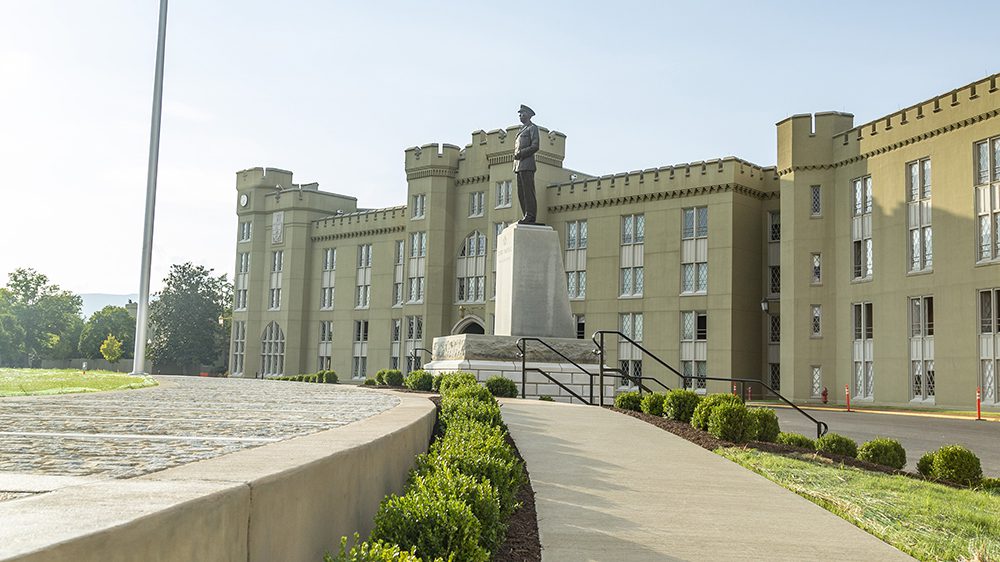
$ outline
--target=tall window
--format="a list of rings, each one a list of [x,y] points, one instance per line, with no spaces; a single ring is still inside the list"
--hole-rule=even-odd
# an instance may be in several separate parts
[[[325,310],[333,309],[334,305],[335,280],[336,260],[336,248],[326,248],[323,252],[323,258],[321,280],[320,309]]]
[[[261,338],[261,374],[266,376],[271,375],[282,375],[284,372],[284,354],[285,340],[283,332],[277,322],[272,321],[268,323],[263,332]]]
[[[368,308],[370,303],[372,272],[372,244],[362,244],[358,246],[358,252],[356,280],[355,308]]]
[[[772,363],[768,363],[768,385],[776,392],[780,392],[781,385],[780,374],[780,363]]]
[[[420,353],[413,353],[423,346],[423,316],[406,316],[406,356],[407,372],[419,369],[422,367],[420,359]],[[413,357],[416,356],[416,361]]]
[[[707,313],[703,311],[682,311],[681,316],[680,361],[682,374],[686,377],[698,377],[694,379],[688,378],[684,380],[684,388],[705,389],[707,372]]]
[[[252,222],[247,221],[239,223],[239,242],[247,242],[251,240],[252,228]]]
[[[512,206],[512,184],[511,180],[504,180],[496,183],[496,189],[495,208],[508,208]]]
[[[776,296],[780,294],[781,276],[779,265],[772,265],[768,267],[768,292],[769,296]]]
[[[772,211],[768,213],[769,226],[768,231],[768,242],[780,242],[781,238],[781,230],[780,211]]]
[[[874,383],[873,344],[874,333],[873,324],[873,305],[869,302],[852,304],[854,329],[853,361],[854,395],[859,398],[873,398]]]
[[[980,375],[980,383],[983,401],[994,405],[1000,403],[1000,288],[994,288],[979,291],[979,314],[978,323],[979,327]]]
[[[822,215],[822,208],[821,185],[812,185],[810,190],[811,194],[810,209],[810,213],[812,217],[818,217]]]
[[[811,256],[812,269],[811,267],[811,284],[822,284],[822,256],[818,253],[813,253]]]
[[[981,262],[996,260],[1000,260],[1000,136],[989,140],[975,143],[975,181],[978,240],[977,260]]]
[[[483,216],[484,212],[485,198],[484,192],[471,192],[469,200],[469,217],[476,217]]]
[[[620,274],[620,295],[624,297],[642,296],[644,283],[643,257],[644,237],[644,225],[645,221],[643,213],[622,216]]]
[[[250,269],[250,253],[245,252],[238,255],[238,260],[237,271],[234,282],[234,295],[235,299],[234,306],[234,310],[246,310],[248,298],[248,276]]]
[[[246,343],[246,321],[233,321],[232,325],[233,341],[233,355],[231,367],[232,374],[241,376],[244,372]]]
[[[873,201],[871,176],[865,176],[852,181],[853,214],[852,225],[853,280],[867,280],[871,278],[873,273],[872,213]]]
[[[411,218],[416,219],[422,218],[425,216],[426,194],[412,195],[411,212]]]
[[[407,269],[408,276],[407,283],[408,301],[414,303],[418,303],[423,301],[424,297],[424,290],[426,266],[427,244],[427,232],[415,232],[410,234],[410,248],[409,261]]]
[[[368,331],[369,325],[368,320],[356,320],[354,323],[354,329],[352,349],[352,377],[356,379],[362,379],[366,378],[367,364]]]
[[[780,343],[780,315],[776,314],[768,314],[768,337],[769,343]]]
[[[395,248],[394,255],[394,264],[392,294],[392,306],[401,306],[403,302],[404,273],[405,245],[404,240],[397,240],[394,244]]]
[[[573,317],[574,324],[576,328],[576,335],[577,339],[586,339],[586,322],[585,315],[578,315],[574,314]]]
[[[811,365],[811,395],[813,398],[817,398],[821,396],[823,386],[822,377],[822,368],[818,365]]]
[[[906,164],[907,180],[908,224],[910,241],[909,246],[909,271],[922,271],[931,269],[933,256],[931,214],[931,162],[928,158]]]
[[[811,317],[810,325],[811,331],[811,337],[821,337],[822,333],[822,309],[821,305],[810,305]]]
[[[317,370],[326,370],[331,368],[332,358],[333,326],[332,321],[327,320],[319,322],[319,334]]]
[[[486,236],[477,230],[466,237],[456,263],[457,273],[456,302],[485,302],[485,274]]]
[[[269,296],[269,310],[276,310],[280,309],[281,303],[282,274],[283,267],[283,250],[272,251]]]
[[[910,336],[909,341],[910,359],[911,399],[924,401],[934,400],[935,394],[934,334],[934,309],[933,296],[910,297]]]
[[[681,294],[702,294],[707,292],[708,266],[707,260],[708,212],[708,206],[686,208],[682,210],[683,216],[681,238]]]
[[[401,342],[402,324],[402,319],[396,318],[391,319],[390,350],[390,369],[400,369]]]
[[[566,270],[569,299],[583,299],[586,295],[586,251],[588,239],[588,229],[586,220],[579,220],[566,222],[566,250],[564,260]]]
[[[641,351],[630,342],[624,339],[619,340],[619,366],[623,375],[627,375],[621,381],[622,386],[631,387],[637,379],[631,379],[627,377],[642,377],[642,358]],[[643,339],[643,313],[625,313],[619,315],[620,319],[619,329],[624,335],[637,343],[641,344]]]

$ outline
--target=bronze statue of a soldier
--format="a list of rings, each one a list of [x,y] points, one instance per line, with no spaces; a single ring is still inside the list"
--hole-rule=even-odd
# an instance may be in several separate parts
[[[522,104],[518,112],[522,126],[516,138],[514,145],[514,164],[513,169],[516,174],[518,199],[523,215],[520,224],[536,224],[537,207],[534,180],[536,164],[534,155],[539,149],[540,142],[538,128],[530,119],[536,114],[530,107]]]

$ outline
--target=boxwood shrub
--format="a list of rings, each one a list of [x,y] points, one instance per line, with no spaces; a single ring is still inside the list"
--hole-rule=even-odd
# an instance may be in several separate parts
[[[435,392],[439,392],[441,383],[445,377],[445,373],[439,373],[434,375],[432,383],[432,390]]]
[[[555,402],[552,396],[546,395],[542,395],[538,397],[538,400],[543,401]]]
[[[474,562],[488,562],[489,554],[479,543],[481,526],[468,504],[457,498],[447,498],[427,490],[412,489],[403,496],[391,495],[379,506],[370,540],[396,544],[404,548],[413,548],[418,556],[425,559],[437,557]]]
[[[926,478],[932,478],[934,457],[935,453],[933,451],[927,452],[921,456],[917,463],[917,471]]]
[[[967,486],[977,486],[982,478],[981,460],[970,450],[960,445],[947,445],[938,449],[934,454],[932,466],[932,477]]]
[[[776,413],[771,408],[751,408],[748,414],[749,420],[748,431],[746,437],[747,440],[753,440],[765,442],[774,442],[780,433],[780,425]]]
[[[514,398],[518,396],[519,392],[516,383],[512,380],[502,376],[497,375],[489,378],[485,382],[485,386],[494,397],[501,397]]]
[[[422,562],[421,558],[417,556],[414,550],[404,551],[397,545],[380,542],[359,542],[359,535],[355,532],[354,539],[354,544],[348,551],[347,546],[347,537],[342,537],[339,554],[335,557],[328,554],[324,556],[324,562]],[[435,562],[444,560],[439,557]]]
[[[487,550],[492,551],[501,544],[505,536],[507,523],[501,516],[499,495],[490,482],[477,480],[473,477],[454,470],[447,466],[423,474],[414,472],[408,484],[408,493],[415,491],[419,493],[425,492],[445,498],[457,498],[468,505],[481,526],[478,541],[480,545]]]
[[[834,433],[828,433],[815,441],[816,451],[827,453],[841,455],[855,458],[857,455],[857,445],[855,441],[847,437]]]
[[[815,441],[801,434],[780,432],[776,439],[777,443],[806,449],[815,450],[816,446]]]
[[[383,373],[383,384],[389,386],[398,387],[403,386],[404,376],[400,370],[396,369],[386,369]]]
[[[377,371],[374,377],[375,383],[378,385],[385,385],[385,373],[388,369],[381,369]]]
[[[863,443],[858,449],[857,459],[878,464],[901,470],[906,464],[906,454],[905,450],[899,442],[892,439],[879,437],[873,440]]]
[[[367,386],[373,386],[377,385],[377,383],[374,378],[368,377],[363,381],[362,385]]]
[[[487,402],[470,398],[450,399],[446,405],[443,401],[439,421],[439,425],[442,431],[446,432],[451,425],[457,420],[472,420],[487,425],[500,428],[505,428],[499,406],[494,402]]]
[[[403,385],[409,389],[421,391],[431,391],[434,376],[430,373],[423,370],[416,370],[411,372],[404,378]]]
[[[614,405],[616,408],[634,411],[641,411],[641,399],[638,391],[628,391],[617,394],[614,399]]]
[[[648,414],[659,417],[663,415],[663,408],[666,395],[662,393],[657,393],[649,393],[642,397],[640,405],[642,412]]]
[[[734,443],[745,442],[750,420],[748,408],[741,402],[736,403],[722,403],[712,409],[708,424],[709,433],[719,439],[730,441]]]
[[[324,383],[331,384],[335,384],[339,382],[338,376],[334,370],[321,370],[318,374],[319,378],[319,382]]]
[[[697,429],[707,431],[710,417],[714,409],[724,404],[743,404],[741,397],[726,393],[710,395],[700,400],[691,417],[691,425]]]
[[[689,423],[696,408],[701,400],[700,396],[692,390],[684,389],[673,389],[666,394],[663,407],[664,416],[674,420]]]
[[[438,391],[443,394],[453,388],[465,385],[478,385],[478,380],[473,373],[465,372],[454,372],[444,374],[439,384]]]

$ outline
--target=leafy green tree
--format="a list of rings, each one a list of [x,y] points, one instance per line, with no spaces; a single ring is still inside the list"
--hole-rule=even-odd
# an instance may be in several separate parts
[[[9,366],[14,366],[19,357],[23,355],[21,348],[24,338],[24,333],[14,316],[6,310],[4,301],[0,300],[0,367]]]
[[[113,334],[109,334],[100,347],[100,352],[104,359],[113,365],[115,365],[123,356],[122,342],[117,339]]]
[[[134,349],[134,340],[136,321],[128,311],[123,307],[109,305],[98,311],[94,312],[83,327],[79,337],[79,351],[86,358],[95,359],[101,357],[100,349],[103,342],[110,333],[121,343],[125,358],[130,358]]]
[[[19,350],[23,357],[23,364],[30,365],[32,361],[58,344],[60,336],[68,332],[75,318],[79,318],[83,300],[77,295],[60,289],[57,285],[51,284],[46,276],[31,269],[19,268],[9,274],[8,284],[0,290],[0,300],[19,325],[22,333]]]
[[[153,361],[175,365],[187,370],[200,364],[213,363],[220,358],[219,340],[226,337],[222,333],[224,313],[232,294],[232,289],[225,275],[213,278],[211,269],[189,263],[173,264],[164,282],[164,287],[150,306],[150,327],[151,341],[148,354]]]
[[[73,316],[64,330],[52,344],[49,349],[43,351],[40,356],[47,359],[66,360],[76,358],[80,356],[78,345],[81,333],[84,327],[83,317]]]

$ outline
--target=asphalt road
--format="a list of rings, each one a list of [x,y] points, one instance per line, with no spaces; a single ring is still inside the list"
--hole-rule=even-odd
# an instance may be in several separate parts
[[[932,417],[833,411],[807,410],[810,415],[828,424],[830,432],[842,434],[856,440],[859,444],[877,437],[889,437],[898,440],[907,452],[907,469],[915,472],[916,462],[925,452],[935,450],[945,444],[961,444],[976,453],[981,460],[984,476],[1000,477],[1000,422],[933,418]],[[783,408],[776,408],[782,431],[801,433],[811,438],[816,437],[816,425],[795,410]]]

